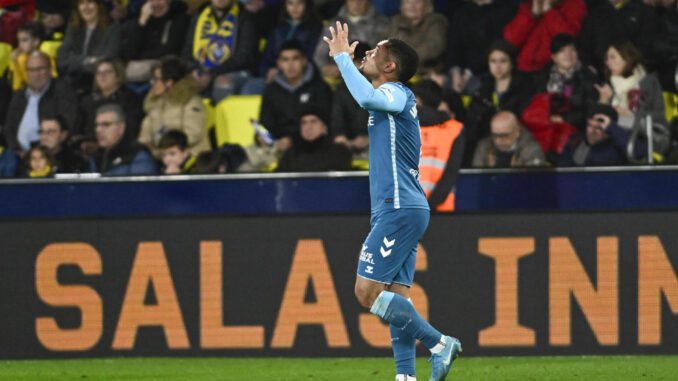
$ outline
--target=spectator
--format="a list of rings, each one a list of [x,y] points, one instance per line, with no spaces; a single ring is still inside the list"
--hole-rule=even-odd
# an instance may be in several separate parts
[[[269,35],[266,43],[266,47],[263,53],[260,68],[260,75],[265,76],[267,83],[270,83],[277,72],[276,61],[279,49],[284,42],[293,39],[298,40],[304,48],[304,54],[307,58],[312,56],[321,32],[322,23],[315,11],[312,0],[285,0],[282,8],[278,25]]]
[[[433,67],[443,62],[443,54],[445,50],[447,22],[446,18],[442,15],[434,12],[431,0],[401,0],[401,13],[393,17],[390,22],[386,33],[382,35],[383,39],[392,38],[399,38],[415,48],[420,60],[419,69],[419,73],[429,70]]]
[[[121,52],[121,32],[120,25],[116,23],[111,23],[103,0],[77,0],[77,7],[74,11],[63,42],[57,52],[57,64],[60,75],[67,77],[73,87],[79,95],[83,95],[91,91],[94,70],[96,62],[101,58],[105,56],[119,57]]]
[[[158,146],[162,153],[162,159],[163,167],[160,172],[163,174],[186,174],[195,172],[195,167],[196,157],[192,156],[189,148],[186,134],[179,130],[169,130],[159,141]]]
[[[123,56],[129,61],[127,66],[126,79],[132,82],[145,82],[150,79],[152,66],[160,59],[167,55],[181,55],[188,24],[188,19],[186,13],[187,7],[181,0],[146,0],[137,19],[128,21],[125,26],[126,42],[123,48]]]
[[[608,82],[602,86],[596,85],[599,94],[599,102],[603,104],[609,104],[614,107],[619,116],[617,124],[625,129],[644,130],[644,122],[647,115],[652,117],[653,123],[664,126],[663,130],[655,131],[654,138],[656,152],[662,153],[667,148],[669,143],[668,124],[665,119],[665,108],[660,84],[655,73],[647,74],[643,65],[640,52],[630,42],[614,43],[608,48],[605,61],[605,76]]]
[[[627,149],[629,141],[629,132],[622,128],[616,123],[617,115],[616,111],[608,105],[597,104],[591,107],[586,125],[585,132],[573,135],[564,150],[559,162],[559,166],[598,166],[623,165],[628,163],[627,154]],[[640,141],[635,140],[635,153],[639,158],[647,154],[647,146]]]
[[[49,57],[41,52],[37,51],[30,54],[26,62],[27,82],[26,88],[13,93],[8,112],[3,129],[5,140],[8,147],[21,155],[30,148],[31,143],[39,141],[38,131],[40,115],[55,114],[63,116],[70,128],[69,135],[72,135],[79,131],[79,109],[75,94],[69,86],[62,81],[51,79],[51,67]]]
[[[0,178],[11,178],[15,176],[17,171],[17,167],[19,162],[19,159],[15,153],[10,149],[0,146]]]
[[[12,81],[12,90],[18,90],[24,87],[27,83],[26,62],[29,55],[33,52],[38,50],[44,36],[44,30],[41,24],[35,21],[31,21],[19,27],[17,33],[18,47],[12,51],[12,57],[9,68]],[[50,57],[53,78],[57,76],[54,60]]]
[[[94,83],[92,92],[84,97],[81,103],[81,107],[85,119],[81,150],[89,156],[96,148],[95,115],[96,110],[104,104],[113,103],[119,104],[125,112],[126,128],[126,134],[129,138],[134,140],[138,138],[141,122],[144,116],[142,105],[144,100],[137,94],[124,85],[125,81],[125,70],[121,61],[107,57],[98,61],[96,66]]]
[[[416,89],[422,99],[429,99],[424,103],[428,104],[435,109],[446,113],[448,117],[460,121],[465,120],[466,110],[461,99],[460,95],[447,89],[443,89],[444,83],[445,82],[437,81],[435,76],[427,76],[412,86]]]
[[[587,13],[586,5],[583,0],[527,0],[521,4],[515,17],[504,29],[504,39],[511,43],[520,50],[517,61],[519,70],[530,72],[540,70],[551,61],[551,54],[549,50],[551,38],[560,33],[565,33],[575,36],[579,34],[583,20]]]
[[[534,75],[535,83],[535,95],[530,104],[521,116],[521,120],[539,143],[548,156],[561,154],[564,147],[567,143],[570,135],[576,132],[578,128],[584,128],[587,109],[590,104],[597,102],[598,94],[595,88],[597,77],[589,68],[583,66],[578,59],[574,36],[566,34],[558,34],[551,40],[551,48],[553,64],[549,65]],[[553,162],[556,158],[548,158]]]
[[[193,62],[199,67],[192,72],[202,92],[212,86],[211,96],[214,103],[230,95],[237,93],[250,76],[249,72],[255,69],[258,50],[258,41],[255,26],[250,13],[244,9],[243,5],[236,0],[211,0],[210,6],[204,8],[200,13],[195,15],[189,27],[183,53],[184,58]]]
[[[674,93],[678,93],[678,85],[675,83],[678,78],[676,75],[678,68],[678,2],[675,0],[652,0],[655,7],[658,29],[657,37],[653,43],[653,54],[660,82],[664,91],[669,91]]]
[[[366,43],[370,46],[375,46],[378,41],[378,38],[384,34],[388,25],[388,18],[377,14],[375,8],[370,4],[370,0],[345,0],[345,4],[340,9],[337,15],[329,21],[328,25],[336,25],[337,21],[347,24],[349,29],[349,41],[362,41]],[[329,47],[321,38],[316,47],[313,57],[313,61],[321,70],[322,76],[337,80],[341,77],[338,69],[334,61],[329,55]],[[326,37],[330,38],[330,33],[327,28],[322,35]]]
[[[153,75],[151,79],[152,87],[144,102],[144,108],[146,115],[142,122],[140,135],[138,140],[149,147],[153,151],[153,156],[159,159],[162,155],[157,145],[164,134],[168,131],[174,129],[182,131],[187,135],[189,147],[193,155],[197,156],[201,151],[210,150],[210,145],[206,125],[206,111],[198,90],[195,79],[187,73],[186,67],[178,57],[170,56],[163,59],[160,64],[153,69]]]
[[[71,0],[36,0],[36,8],[39,13],[39,19],[45,30],[45,39],[49,41],[62,41],[65,35],[68,16],[71,12]]]
[[[514,47],[506,41],[498,40],[493,43],[488,50],[487,59],[489,72],[480,76],[480,87],[473,96],[469,106],[465,122],[467,143],[463,165],[469,165],[477,142],[482,138],[489,136],[490,132],[490,120],[496,112],[504,110],[510,111],[515,115],[521,115],[530,102],[532,89],[531,81],[522,73],[516,70],[516,57]]]
[[[92,171],[108,176],[135,175],[156,175],[156,165],[146,146],[126,137],[124,132],[126,127],[124,111],[118,104],[107,104],[98,108],[96,112],[96,134],[99,147],[94,153],[92,159]]]
[[[320,111],[312,110],[304,110],[299,114],[300,127],[293,146],[284,153],[278,164],[277,172],[303,172],[318,171],[351,170],[351,153],[345,145],[332,142],[328,134],[327,120]]]
[[[472,78],[487,72],[487,68],[485,51],[493,41],[502,38],[504,28],[515,15],[515,7],[506,5],[506,0],[474,0],[465,2],[457,8],[454,8],[449,17],[450,21],[448,32],[447,67],[451,68],[453,89],[458,93],[466,93],[465,88]]]
[[[126,4],[129,1],[121,0],[102,0],[107,10],[110,17],[113,21],[117,23],[121,23],[125,21],[128,14],[128,10]]]
[[[19,27],[34,18],[35,12],[35,0],[5,0],[0,3],[2,8],[2,12],[0,12],[0,41],[8,43],[9,45],[16,46],[16,33]]]
[[[332,98],[331,123],[331,134],[334,138],[334,142],[343,144],[353,152],[353,158],[368,160],[369,142],[367,124],[369,116],[369,112],[361,108],[350,93],[345,83],[341,82],[335,91]],[[353,63],[359,68],[366,53],[371,48],[366,44],[361,41],[355,49]]]
[[[271,133],[276,140],[285,140],[289,143],[289,139],[297,134],[299,130],[299,124],[298,115],[301,110],[308,107],[319,110],[325,114],[329,114],[331,103],[331,90],[319,75],[313,65],[309,63],[303,52],[303,47],[298,41],[290,40],[283,44],[279,53],[277,64],[280,71],[274,78],[273,82],[267,85],[264,91],[260,116],[260,121]],[[283,149],[288,143],[283,143]]]
[[[34,178],[42,178],[53,177],[55,167],[55,163],[54,159],[49,152],[47,148],[39,145],[37,145],[28,151],[24,159],[25,177]]]
[[[40,122],[40,145],[46,149],[54,160],[52,171],[54,173],[80,173],[89,172],[90,167],[88,161],[65,145],[68,135],[68,127],[64,118],[59,115],[43,117]]]
[[[225,144],[215,151],[206,151],[201,153],[197,158],[195,168],[195,173],[236,173],[259,172],[271,168],[274,164],[278,162],[283,152],[276,144],[269,145],[257,138],[254,144],[244,147],[234,144]]]
[[[646,55],[651,54],[651,45],[656,38],[656,20],[653,8],[645,4],[640,0],[607,0],[597,7],[585,18],[578,43],[580,54],[584,65],[593,65],[600,74],[604,71],[604,57],[609,46],[616,41],[630,41]]]
[[[465,134],[461,123],[451,118],[448,112],[440,107],[443,102],[442,89],[434,82],[430,80],[423,80],[413,85],[413,91],[416,97],[419,120],[421,127],[421,156],[419,168],[420,180],[421,185],[425,192],[432,210],[443,212],[453,211],[455,206],[455,186],[462,160],[465,143]]]
[[[539,144],[535,141],[527,130],[521,126],[515,115],[507,111],[498,112],[492,119],[491,124],[491,136],[483,139],[479,142],[473,157],[473,167],[483,167],[502,168],[536,166],[542,166],[546,164],[544,154]]]

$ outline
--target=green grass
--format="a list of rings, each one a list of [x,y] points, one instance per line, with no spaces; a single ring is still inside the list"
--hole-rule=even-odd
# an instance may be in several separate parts
[[[318,380],[329,381],[338,380],[394,380],[394,364],[391,358],[341,359],[250,358],[115,358],[117,359],[0,361],[0,380],[206,380],[289,381]],[[448,380],[607,380],[678,380],[678,356],[572,356],[568,357],[509,357],[487,358],[460,358],[453,367]],[[418,380],[428,380],[430,369],[424,358],[417,360]]]

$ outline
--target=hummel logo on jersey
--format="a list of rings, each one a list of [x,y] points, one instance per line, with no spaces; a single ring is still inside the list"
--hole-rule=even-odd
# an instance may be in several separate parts
[[[373,272],[373,266],[366,266],[365,272],[369,274],[372,274]]]
[[[394,97],[393,97],[391,89],[390,89],[386,87],[380,87],[379,90],[383,92],[387,97],[391,103],[394,102]]]
[[[417,108],[416,107],[416,103],[415,106],[414,106],[410,109],[410,113],[414,119],[415,118],[416,118],[418,114]]]
[[[388,250],[385,250],[384,247],[380,247],[380,252],[382,256],[384,258],[390,255],[392,251],[392,249],[390,249],[394,244],[395,243],[395,239],[394,239],[390,241],[385,236],[383,241],[384,245]]]

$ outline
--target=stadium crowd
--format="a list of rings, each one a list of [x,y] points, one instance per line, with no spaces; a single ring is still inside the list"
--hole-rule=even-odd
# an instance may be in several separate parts
[[[360,41],[353,61],[357,65],[376,42],[393,36],[414,46],[420,59],[419,71],[410,84],[417,98],[422,128],[444,125],[449,119],[460,122],[443,149],[442,159],[448,166],[495,167],[620,165],[645,162],[678,163],[678,0],[665,0],[117,0],[5,0],[0,3],[0,177],[51,177],[58,173],[96,172],[106,175],[348,170],[363,167],[369,150],[366,111],[359,108],[346,88],[321,36],[330,35],[325,25],[340,21],[349,25],[350,40]],[[253,137],[250,144],[218,141],[209,112],[231,98],[256,95],[262,101],[258,118],[240,128]]]

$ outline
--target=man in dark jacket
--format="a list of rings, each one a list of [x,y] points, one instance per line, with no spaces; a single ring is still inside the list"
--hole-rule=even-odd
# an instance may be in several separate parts
[[[188,19],[186,13],[187,8],[184,2],[176,0],[148,0],[141,9],[140,18],[127,22],[126,31],[127,36],[126,43],[123,47],[123,55],[128,61],[159,59],[167,55],[181,55],[188,25]]]
[[[74,92],[66,83],[51,78],[51,66],[49,57],[40,51],[31,54],[26,62],[27,80],[28,84],[25,89],[18,90],[13,93],[3,129],[5,140],[8,147],[20,153],[29,149],[31,143],[39,140],[38,134],[40,115],[61,115],[67,121],[69,128],[69,134],[78,133],[80,120],[77,100]]]
[[[628,164],[627,148],[629,140],[629,132],[620,127],[617,123],[617,112],[610,105],[594,104],[589,110],[585,133],[573,134],[565,147],[559,162],[559,166],[588,166],[621,165]],[[647,146],[640,141],[636,139],[634,153],[636,157],[644,157],[647,152]]]
[[[579,51],[582,62],[586,65],[593,65],[601,74],[604,70],[604,57],[608,48],[613,42],[629,40],[646,56],[651,52],[651,45],[655,41],[656,33],[656,24],[654,10],[640,0],[610,0],[593,9],[584,20],[579,37]]]
[[[322,111],[307,109],[300,113],[300,127],[292,148],[285,152],[279,162],[277,172],[297,172],[343,170],[351,170],[351,154],[347,147],[341,144],[332,142],[328,134],[327,120]]]
[[[52,172],[55,173],[80,173],[89,172],[90,166],[87,160],[77,153],[70,149],[65,145],[68,134],[68,128],[66,122],[62,116],[58,115],[46,116],[41,118],[39,132],[41,145],[47,148],[54,158],[56,162]]]
[[[325,115],[329,114],[331,102],[331,90],[318,74],[316,69],[304,55],[302,44],[294,40],[290,40],[283,44],[279,53],[277,63],[280,72],[274,78],[273,82],[267,85],[264,91],[260,115],[260,122],[269,130],[276,140],[295,136],[299,129],[298,116],[302,109],[310,108],[317,110]]]
[[[96,122],[96,132],[99,149],[93,154],[92,171],[109,176],[134,175],[153,175],[157,173],[156,165],[147,147],[142,144],[128,138],[124,134],[126,126],[124,112],[118,104],[107,104],[97,109]]]

